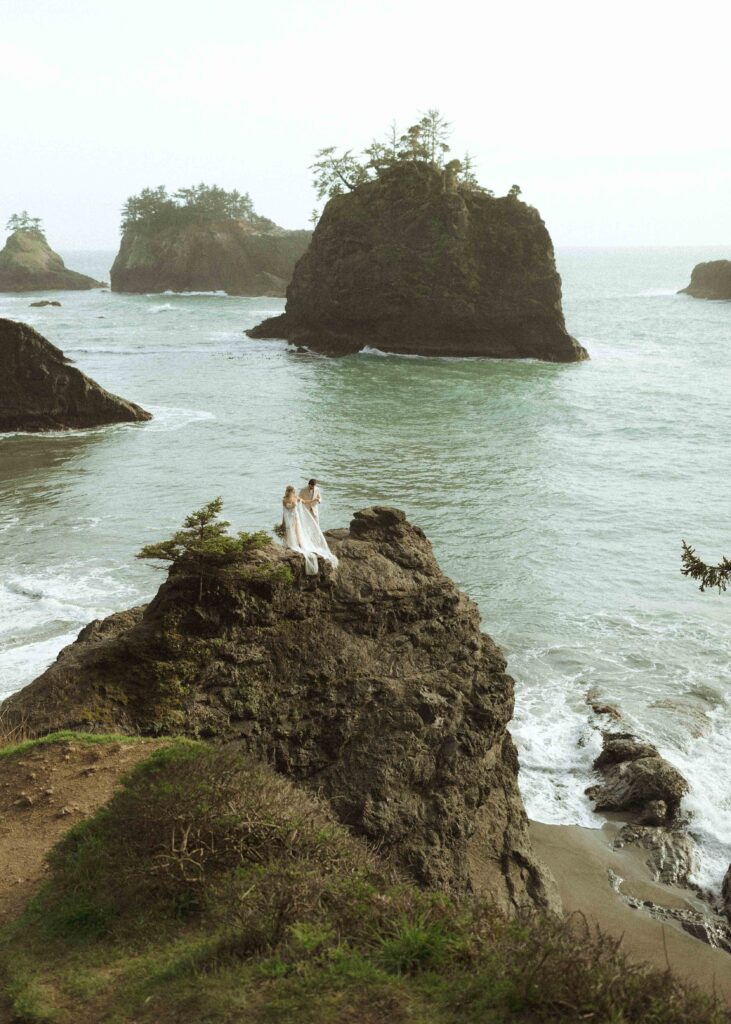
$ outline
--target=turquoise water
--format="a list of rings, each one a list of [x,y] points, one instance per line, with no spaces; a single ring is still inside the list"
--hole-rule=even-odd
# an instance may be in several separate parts
[[[600,824],[582,795],[601,736],[585,699],[590,688],[621,708],[631,728],[652,738],[692,783],[686,804],[705,855],[699,881],[716,886],[731,857],[731,595],[701,594],[679,572],[680,540],[686,537],[710,560],[731,552],[728,385],[731,378],[731,303],[710,303],[675,295],[699,260],[731,256],[731,250],[654,249],[559,251],[567,324],[592,355],[591,362],[566,366],[524,362],[422,360],[366,354],[339,360],[294,354],[282,343],[249,341],[243,329],[283,309],[283,300],[218,296],[116,296],[107,292],[61,293],[62,308],[30,309],[34,296],[0,295],[0,315],[29,321],[101,384],[153,411],[153,422],[56,436],[0,436],[0,693],[9,693],[35,677],[88,620],[148,599],[161,581],[158,572],[133,557],[142,544],[166,536],[187,512],[220,493],[236,529],[269,527],[278,518],[282,489],[314,475],[322,481],[324,526],[345,525],[353,510],[375,502],[399,506],[429,534],[443,568],[480,604],[485,628],[504,646],[517,684],[515,735],[522,757],[522,787],[530,815],[543,820]],[[113,254],[68,254],[68,265],[105,279]]]

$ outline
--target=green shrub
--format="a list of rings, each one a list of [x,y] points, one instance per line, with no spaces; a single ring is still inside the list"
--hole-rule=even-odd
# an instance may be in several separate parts
[[[554,1024],[584,1021],[613,1024],[728,1024],[728,1014],[666,973],[626,961],[616,942],[591,931],[581,918],[506,920],[482,899],[468,895],[450,898],[415,888],[334,821],[329,808],[237,749],[178,740],[133,769],[105,809],[67,834],[49,857],[50,877],[27,915],[0,934],[0,970],[14,1020],[76,1020],[69,998],[97,1000],[84,1019],[121,1024],[186,1024],[246,1020],[256,1024],[337,1024],[409,1022],[413,1024]]]

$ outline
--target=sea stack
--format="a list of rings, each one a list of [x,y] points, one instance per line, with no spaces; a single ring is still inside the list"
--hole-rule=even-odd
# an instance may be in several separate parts
[[[30,735],[72,728],[154,735],[174,733],[232,743],[273,764],[278,771],[328,799],[337,817],[424,886],[459,891],[486,891],[497,908],[507,911],[559,909],[554,882],[532,853],[518,781],[518,757],[507,727],[513,712],[513,682],[500,649],[480,628],[479,608],[440,570],[427,537],[397,509],[374,506],[355,513],[348,529],[330,531],[327,538],[340,563],[335,572],[322,560],[318,577],[306,577],[302,555],[274,544],[252,552],[249,563],[207,581],[201,600],[198,579],[176,564],[148,607],[133,609],[90,624],[43,675],[2,704],[5,722],[21,721]],[[263,566],[289,570],[286,581],[258,571]]]
[[[151,414],[135,404],[109,393],[71,364],[62,352],[29,325],[6,319],[0,319],[0,432],[19,431],[42,431],[92,427],[115,423],[151,420]]]
[[[690,284],[677,294],[687,294],[696,298],[716,300],[731,300],[731,260],[716,260],[701,263],[695,266],[692,272]]]
[[[58,290],[86,290],[105,287],[104,283],[66,268],[63,259],[51,249],[42,231],[21,229],[12,232],[0,254],[0,292],[24,292]]]
[[[212,221],[178,218],[169,223],[161,219],[130,223],[124,231],[119,251],[111,270],[111,291],[127,293],[146,293],[204,291],[224,291],[230,295],[283,296],[297,260],[307,248],[311,233],[307,231],[287,231],[276,226],[264,227],[241,220]]]
[[[333,196],[327,203],[308,250],[296,266],[283,315],[267,320],[246,333],[255,338],[280,338],[332,356],[351,353],[369,346],[387,352],[428,356],[530,358],[567,363],[588,358],[586,350],[567,332],[561,305],[561,284],[550,236],[537,210],[521,201],[515,193],[498,199],[485,190],[460,183],[454,174],[426,162],[400,161],[347,193]]]

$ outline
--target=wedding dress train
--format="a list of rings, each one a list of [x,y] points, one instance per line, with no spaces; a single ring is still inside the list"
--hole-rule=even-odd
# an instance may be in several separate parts
[[[305,559],[306,575],[315,575],[318,571],[318,556],[327,560],[336,568],[339,561],[330,550],[326,540],[317,522],[299,501],[292,507],[283,504],[283,524],[285,531],[285,540],[287,547],[302,554]]]

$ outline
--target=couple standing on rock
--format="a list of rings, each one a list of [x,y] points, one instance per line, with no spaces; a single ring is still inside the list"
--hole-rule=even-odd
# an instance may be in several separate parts
[[[308,485],[297,494],[294,485],[288,485],[282,500],[283,510],[282,522],[286,546],[304,555],[306,575],[315,575],[318,571],[318,556],[324,558],[337,568],[338,560],[331,552],[319,525],[319,507],[322,497],[315,478],[308,480]]]

